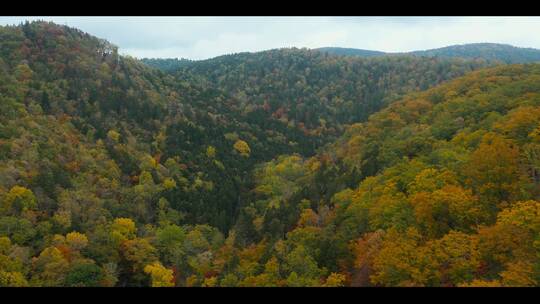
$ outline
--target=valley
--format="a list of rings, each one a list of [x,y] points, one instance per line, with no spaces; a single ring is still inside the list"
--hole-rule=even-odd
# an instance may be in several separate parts
[[[337,48],[310,49],[288,48],[225,55],[205,60],[143,59],[120,55],[116,45],[77,29],[46,21],[0,27],[0,286],[126,286],[231,287],[270,286],[538,286],[540,274],[540,70],[540,51],[497,44],[475,44],[400,54]]]

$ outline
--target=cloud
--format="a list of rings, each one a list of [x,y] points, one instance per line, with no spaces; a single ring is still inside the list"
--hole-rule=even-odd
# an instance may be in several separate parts
[[[248,51],[257,51],[285,47],[307,47],[312,48],[328,46],[346,47],[398,52],[441,47],[449,45],[477,42],[495,42],[511,44],[515,46],[540,48],[540,36],[536,35],[540,30],[540,18],[534,17],[386,17],[379,17],[0,17],[0,24],[16,24],[26,20],[42,19],[75,27],[96,36],[106,39],[120,47],[120,52],[137,57],[174,57],[196,59],[204,59],[224,54]]]

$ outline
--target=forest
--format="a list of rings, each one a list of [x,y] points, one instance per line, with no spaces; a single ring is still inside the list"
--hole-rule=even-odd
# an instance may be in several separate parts
[[[48,22],[40,21],[0,27],[0,287],[56,286],[77,287],[331,287],[406,286],[473,287],[540,286],[540,66],[533,52],[525,53],[496,45],[473,45],[429,54],[355,55],[351,49],[342,54],[314,49],[285,48],[253,53],[237,53],[199,61],[183,59],[139,59],[119,54],[117,46],[77,29]]]

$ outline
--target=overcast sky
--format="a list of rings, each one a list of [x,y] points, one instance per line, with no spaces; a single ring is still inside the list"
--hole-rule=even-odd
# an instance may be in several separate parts
[[[257,51],[285,47],[301,47],[314,48],[328,46],[358,48],[391,52],[401,52],[442,47],[454,44],[481,42],[505,43],[523,47],[540,48],[540,18],[536,17],[0,17],[0,25],[17,24],[25,20],[43,19],[75,27],[96,36],[106,39],[119,47],[121,53],[141,58],[147,57],[205,59],[225,54],[248,51]]]

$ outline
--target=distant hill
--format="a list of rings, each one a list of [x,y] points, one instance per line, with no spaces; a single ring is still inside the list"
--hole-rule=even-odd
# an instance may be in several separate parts
[[[476,59],[482,59],[488,61],[495,61],[508,64],[525,63],[532,63],[540,61],[540,50],[532,48],[521,48],[506,44],[490,43],[473,43],[471,44],[454,45],[440,48],[407,52],[385,52],[372,50],[336,47],[325,47],[312,49],[312,51],[325,53],[330,55],[367,58],[390,56],[404,56],[409,55],[421,57],[457,58]],[[161,70],[165,72],[173,72],[179,69],[195,65],[200,62],[206,62],[223,58],[230,58],[226,56],[238,56],[235,58],[243,58],[248,57],[253,54],[269,52],[270,51],[252,53],[246,52],[239,54],[226,55],[213,58],[206,60],[197,61],[185,59],[169,58],[144,58],[140,60],[147,65]]]
[[[521,48],[506,44],[488,43],[475,43],[471,44],[455,45],[434,49],[424,50],[400,53],[388,53],[377,51],[349,48],[327,47],[319,48],[315,50],[334,55],[345,56],[371,57],[376,56],[403,55],[411,55],[425,57],[450,57],[473,58],[480,58],[491,61],[500,61],[508,64],[521,63],[530,63],[540,61],[540,50],[531,48]]]
[[[540,61],[540,50],[531,48],[521,48],[505,44],[487,43],[475,43],[473,44],[455,45],[446,47],[428,50],[410,52],[410,54],[421,56],[452,57],[475,58],[482,58],[488,60],[498,60],[509,64],[516,63],[528,63]]]
[[[195,61],[187,59],[181,58],[182,59],[174,58],[161,59],[159,58],[142,58],[141,61],[145,64],[152,67],[157,68],[163,71],[167,72],[175,70],[179,68],[187,66],[195,62]]]
[[[286,48],[253,53],[242,53],[222,56],[206,60],[196,61],[192,64],[179,68],[170,74],[177,78],[227,92],[241,102],[241,108],[252,108],[256,111],[245,111],[253,115],[260,110],[285,123],[302,129],[311,134],[324,134],[324,138],[340,134],[343,125],[363,121],[371,114],[405,93],[423,90],[447,80],[455,78],[473,70],[488,66],[485,60],[462,60],[454,58],[430,58],[407,56],[373,57],[365,58],[348,56],[344,57],[328,56],[320,52],[308,49]]]
[[[370,57],[387,55],[387,53],[379,51],[368,50],[362,49],[349,48],[331,47],[324,47],[322,48],[318,48],[314,50],[324,52],[336,55],[351,56]]]

